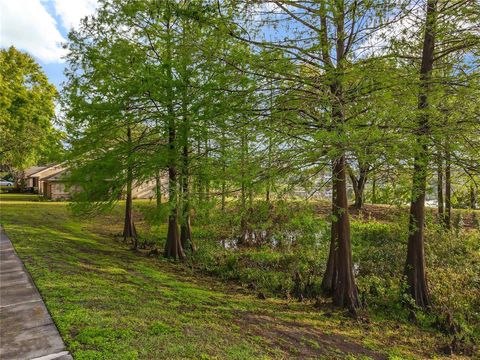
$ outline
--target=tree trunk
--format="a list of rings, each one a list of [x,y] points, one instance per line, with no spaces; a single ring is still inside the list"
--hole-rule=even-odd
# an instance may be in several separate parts
[[[168,101],[167,107],[168,121],[168,151],[169,159],[168,163],[169,187],[168,191],[169,195],[168,204],[169,202],[169,211],[167,237],[165,247],[164,257],[179,259],[185,258],[179,235],[178,226],[178,202],[177,189],[176,148],[176,133],[175,114],[173,102],[174,97],[173,90],[173,74],[171,65],[168,65],[167,73],[168,77],[167,91]],[[168,38],[166,50],[167,64],[171,63],[172,56],[171,47],[171,27],[170,20],[168,17],[166,30]]]
[[[450,151],[447,146],[447,149],[445,155],[445,225],[447,229],[451,229],[452,217],[451,193],[451,160]]]
[[[470,209],[475,210],[476,210],[476,189],[474,185],[472,185],[474,184],[470,185]]]
[[[132,241],[133,249],[138,249],[138,240],[136,230],[134,223],[133,214],[132,184],[132,171],[130,167],[127,170],[127,186],[126,191],[125,214],[124,224],[123,237],[126,242],[129,238]]]
[[[417,306],[425,308],[430,306],[430,298],[425,269],[424,238],[425,214],[425,202],[428,165],[428,133],[429,131],[427,110],[429,107],[428,99],[430,87],[431,75],[433,69],[435,41],[435,33],[437,14],[437,0],[428,0],[425,28],[425,33],[420,74],[420,88],[418,104],[419,114],[419,125],[416,135],[417,139],[412,188],[412,198],[410,210],[409,236],[408,243],[407,256],[404,273],[407,281],[408,291],[414,300]]]
[[[266,200],[267,204],[270,204],[271,197],[272,181],[272,163],[273,145],[272,136],[273,135],[269,134],[268,142],[267,171],[266,192]],[[270,105],[272,109],[273,107],[273,95],[271,90],[270,99]],[[270,122],[269,126],[272,126],[273,118],[272,120],[272,115],[270,115]]]
[[[476,184],[471,184],[470,187],[470,209],[472,210],[476,210],[477,206],[477,191]],[[472,221],[473,225],[475,228],[479,228],[479,220],[476,212],[473,212],[472,217]]]
[[[221,212],[225,211],[226,197],[226,158],[225,131],[222,130],[221,137],[221,154],[222,170],[221,191]]]
[[[246,199],[247,195],[246,180],[246,163],[245,165],[246,159],[246,139],[245,134],[242,133],[241,138],[241,159],[240,163],[241,169],[240,168],[241,184],[241,211],[240,232],[239,245],[246,245],[248,239],[247,218]]]
[[[444,222],[444,207],[443,186],[443,163],[442,154],[439,152],[437,155],[437,191],[438,213],[438,218],[440,223],[443,224]]]
[[[191,222],[190,213],[189,198],[188,200],[184,198],[183,211],[182,218],[183,216],[181,227],[181,234],[180,236],[183,249],[188,249],[192,252],[196,251],[195,250],[192,239]]]
[[[427,284],[425,268],[424,241],[425,211],[426,170],[425,159],[415,158],[413,181],[412,201],[410,208],[409,239],[408,238],[407,258],[404,272],[407,280],[408,290],[417,305],[424,308],[430,306],[430,298]],[[426,152],[426,147],[423,148]]]
[[[161,180],[160,172],[157,172],[156,176],[155,177],[155,187],[156,205],[157,209],[159,209],[161,205],[162,201],[162,197]]]
[[[324,293],[328,295],[332,295],[333,293],[335,281],[335,263],[337,240],[337,226],[338,216],[335,204],[337,203],[336,196],[336,178],[335,173],[334,164],[332,164],[332,204],[331,217],[332,215],[331,224],[331,233],[329,253],[326,269],[322,281],[322,289]]]
[[[357,178],[350,167],[348,169],[349,176],[351,180],[354,193],[355,197],[354,204],[354,208],[358,210],[362,209],[364,204],[364,192],[369,170],[368,167],[364,166],[359,162],[359,177]]]
[[[225,191],[226,193],[226,183],[225,179],[222,179],[221,192],[222,190],[221,199],[221,210],[222,212],[225,211],[226,196]]]
[[[331,62],[329,51],[327,21],[324,2],[321,3],[322,11],[320,15],[321,19],[322,32],[321,36],[323,44],[322,49],[323,56],[329,65],[329,71],[332,78],[330,89],[332,101],[332,118],[337,128],[339,138],[337,148],[340,156],[334,161],[333,168],[334,199],[333,204],[336,219],[332,219],[332,226],[337,229],[332,231],[332,237],[336,237],[336,241],[331,238],[331,244],[335,244],[333,301],[335,305],[349,309],[354,315],[359,306],[358,293],[354,278],[353,269],[350,236],[350,230],[348,206],[346,176],[347,166],[342,142],[343,136],[341,129],[345,120],[344,107],[344,97],[342,83],[343,64],[345,56],[345,44],[346,36],[344,27],[345,17],[344,1],[337,1],[335,10],[337,39],[336,44],[336,69]]]
[[[198,171],[197,172],[196,191],[199,205],[204,203],[204,188],[203,190],[204,184],[204,167],[199,167]],[[201,145],[201,140],[200,137],[197,141],[197,158],[200,159],[202,158]]]
[[[335,266],[336,270],[335,281],[335,285],[333,291],[333,301],[335,305],[346,308],[355,313],[360,304],[358,298],[358,294],[353,272],[352,252],[351,248],[350,231],[346,182],[346,166],[345,155],[342,155],[335,163],[334,167],[335,177],[335,211],[338,216],[336,223],[337,249],[336,248]]]
[[[165,257],[180,259],[186,258],[183,250],[179,235],[178,226],[177,190],[177,173],[174,160],[173,158],[170,162],[168,170],[169,178],[169,210],[168,225],[167,238],[165,246]],[[175,130],[171,126],[169,133],[169,140],[170,156],[173,157],[173,153],[175,150],[175,146],[173,142],[175,141]]]
[[[371,198],[372,204],[376,204],[377,203],[376,190],[376,176],[373,176],[372,183],[372,200]]]
[[[239,245],[246,245],[248,238],[247,240],[248,235],[247,222],[246,198],[246,190],[244,182],[242,180],[241,189],[241,209],[240,230],[240,236],[238,242]]]
[[[210,177],[208,172],[206,172],[204,182],[205,180],[205,197],[207,202],[211,201],[210,200]],[[205,139],[205,162],[207,166],[207,169],[209,169],[209,153],[208,134],[207,132]],[[207,215],[208,217],[208,212]]]
[[[191,225],[190,212],[190,202],[189,179],[189,162],[188,145],[184,143],[183,150],[183,163],[182,186],[182,213],[181,232],[180,236],[183,249],[185,250],[190,249],[193,253],[194,249],[192,239]],[[184,139],[187,141],[189,139]]]
[[[138,245],[137,235],[134,223],[133,216],[133,208],[132,189],[133,177],[132,166],[130,158],[130,152],[132,140],[131,128],[128,125],[127,132],[127,141],[129,149],[128,150],[129,152],[127,162],[127,179],[126,198],[125,217],[123,235],[124,240],[131,239],[133,244],[132,244],[134,249],[137,249]]]

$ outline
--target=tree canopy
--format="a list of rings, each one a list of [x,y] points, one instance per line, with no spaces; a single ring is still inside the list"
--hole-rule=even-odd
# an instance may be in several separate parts
[[[280,201],[299,192],[312,196],[329,185],[327,196],[331,201],[330,248],[322,283],[323,292],[332,295],[335,304],[356,313],[362,305],[356,282],[352,251],[349,202],[353,191],[355,210],[361,209],[367,200],[410,205],[406,259],[402,277],[411,307],[431,307],[425,259],[425,203],[435,184],[441,222],[450,227],[451,219],[443,216],[440,206],[451,209],[452,171],[460,172],[468,185],[469,203],[475,208],[478,185],[480,126],[478,102],[478,75],[480,5],[475,1],[434,0],[418,1],[198,1],[136,1],[104,0],[95,15],[84,20],[80,29],[69,34],[68,82],[63,95],[71,144],[71,181],[85,188],[76,199],[90,207],[107,207],[126,197],[124,238],[134,238],[134,248],[138,245],[132,214],[132,186],[156,179],[168,177],[167,230],[164,255],[181,260],[194,250],[190,218],[219,205],[224,212],[227,196],[238,205],[239,216],[234,230],[237,246],[250,246],[271,235],[252,228],[251,220],[255,215],[255,203],[266,199],[268,218],[273,212],[272,200]],[[157,209],[162,207],[161,191],[156,191]]]
[[[55,112],[55,101],[57,97],[57,90],[48,80],[41,68],[30,55],[21,52],[11,47],[0,51],[0,164],[11,169],[15,168],[21,170],[40,161],[48,161],[57,158],[62,149],[61,140],[62,136],[60,131],[54,126]]]

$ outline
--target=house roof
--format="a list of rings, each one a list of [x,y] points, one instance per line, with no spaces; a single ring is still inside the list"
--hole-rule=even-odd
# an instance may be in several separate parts
[[[51,181],[49,182],[58,181],[63,181],[63,178],[67,170],[68,169],[64,168],[59,171],[47,177],[43,178],[43,181]]]
[[[27,169],[26,169],[24,173],[25,177],[29,177],[47,168],[49,166],[33,166]]]
[[[63,163],[59,164],[54,164],[47,166],[43,167],[43,169],[41,169],[30,175],[28,176],[31,177],[41,177],[41,174],[46,171],[53,170],[54,168],[58,168],[58,171],[54,173],[56,173],[65,169],[64,164]]]

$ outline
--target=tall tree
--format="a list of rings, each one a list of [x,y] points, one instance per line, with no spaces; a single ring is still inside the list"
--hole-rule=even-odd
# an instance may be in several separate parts
[[[137,248],[138,244],[133,214],[133,187],[141,184],[146,179],[142,165],[147,144],[158,144],[158,138],[152,134],[146,123],[150,113],[136,111],[145,106],[146,100],[138,96],[136,89],[142,86],[141,70],[146,59],[136,46],[123,38],[125,32],[112,32],[113,24],[106,4],[103,5],[97,15],[85,20],[78,31],[72,31],[69,36],[68,81],[64,89],[64,106],[67,115],[65,125],[70,135],[70,181],[72,186],[76,186],[82,190],[74,193],[75,209],[85,213],[109,210],[121,197],[125,199],[123,239],[132,241],[133,248]]]
[[[55,111],[55,101],[57,94],[55,87],[50,83],[41,68],[30,55],[21,52],[13,47],[0,50],[0,130],[1,134],[0,141],[0,164],[12,170],[23,170],[39,161],[49,161],[58,159],[62,151],[62,133],[54,127]]]
[[[277,58],[277,67],[272,67],[273,61],[268,62],[268,67],[260,65],[260,69],[265,70],[265,77],[275,80],[277,88],[284,86],[289,89],[279,110],[292,115],[283,118],[289,123],[289,136],[297,141],[303,142],[304,168],[320,162],[332,164],[333,209],[332,224],[332,251],[330,252],[329,267],[335,274],[326,271],[324,285],[333,295],[334,304],[348,308],[354,313],[360,305],[353,272],[347,192],[347,155],[355,140],[348,137],[355,136],[354,128],[366,126],[358,116],[367,110],[367,95],[380,89],[379,80],[370,82],[352,81],[353,74],[363,76],[372,73],[367,70],[372,61],[365,53],[372,46],[365,41],[377,31],[396,21],[399,16],[397,2],[385,1],[373,2],[343,1],[265,1],[259,2],[260,21],[264,27],[264,38],[243,34],[235,35],[271,54],[277,52],[285,55]],[[281,59],[287,59],[289,65],[285,66],[278,64]],[[252,12],[251,4],[247,4],[247,13]],[[251,21],[258,21],[259,16],[254,14]],[[276,36],[269,24],[275,24]],[[298,128],[292,132],[292,122]],[[297,133],[301,127],[304,133]]]
[[[436,121],[434,101],[435,83],[441,83],[442,73],[435,73],[440,64],[444,64],[447,58],[454,56],[462,63],[471,49],[478,45],[478,26],[480,3],[472,1],[428,0],[424,4],[424,21],[421,27],[423,36],[418,86],[418,108],[414,135],[415,139],[410,214],[409,234],[407,256],[404,270],[409,292],[417,306],[425,308],[430,306],[431,302],[427,283],[424,245],[425,209],[426,186],[430,160],[431,140],[439,129],[445,129],[445,121]],[[450,181],[448,169],[450,160],[448,151],[445,157],[447,171],[445,180],[447,189],[446,198],[446,205],[449,209],[449,187]],[[450,123],[449,131],[457,131],[459,123]]]
[[[413,171],[412,202],[410,208],[410,220],[407,256],[405,267],[405,273],[410,292],[418,306],[425,307],[430,306],[430,297],[426,280],[424,248],[425,205],[428,165],[428,148],[427,141],[429,133],[428,117],[427,113],[429,105],[429,96],[434,59],[435,41],[438,14],[437,5],[437,0],[428,0],[425,20],[423,48],[420,75],[420,88],[418,102],[418,108],[420,112],[418,123],[416,150]]]

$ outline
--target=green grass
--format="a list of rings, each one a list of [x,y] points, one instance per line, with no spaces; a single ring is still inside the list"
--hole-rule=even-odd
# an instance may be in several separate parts
[[[42,201],[45,199],[39,195],[34,194],[22,193],[12,193],[10,194],[0,193],[0,200],[1,202],[10,201]]]
[[[80,220],[70,216],[66,203],[28,201],[31,197],[3,194],[0,198],[1,223],[34,280],[68,348],[76,359],[290,359],[294,358],[341,359],[365,359],[380,354],[393,358],[427,358],[436,353],[443,340],[437,333],[420,329],[410,324],[373,319],[368,322],[351,319],[327,307],[317,310],[310,303],[275,299],[260,300],[253,294],[232,283],[224,283],[196,272],[187,266],[128,250],[128,245],[117,242],[111,234],[121,229],[121,209],[116,210],[112,215]]]

